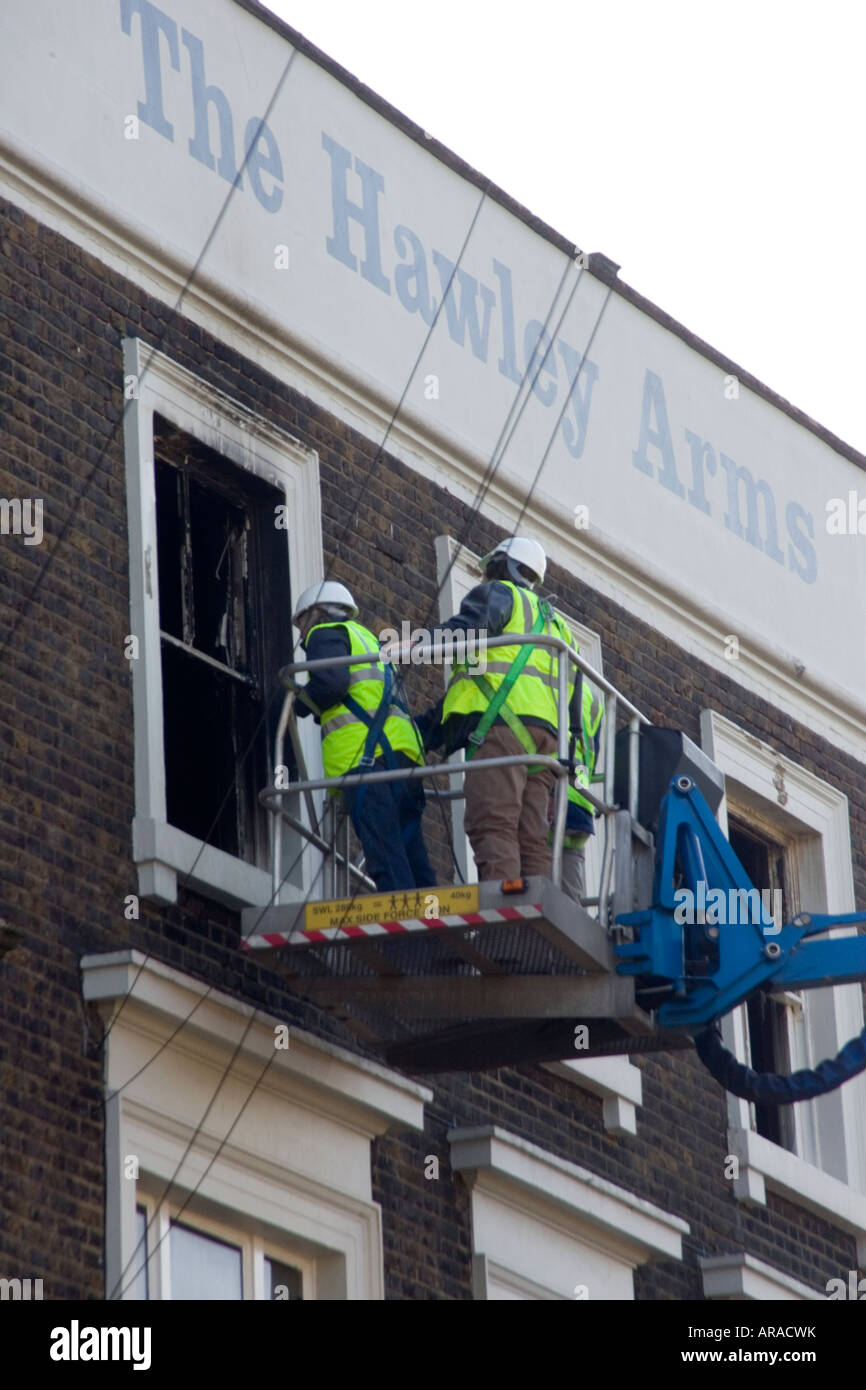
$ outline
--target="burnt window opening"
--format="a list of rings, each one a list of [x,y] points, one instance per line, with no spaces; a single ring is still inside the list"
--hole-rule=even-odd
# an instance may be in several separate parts
[[[789,1074],[791,1069],[787,1005],[778,997],[758,990],[746,1003],[752,1069],[758,1072]],[[755,888],[781,894],[781,922],[789,921],[792,914],[791,890],[784,847],[756,833],[753,828],[732,819],[729,823],[729,841]],[[755,1105],[756,1133],[793,1152],[794,1130],[792,1107]],[[774,896],[769,902],[777,903]]]
[[[284,502],[282,493],[157,416],[153,417],[167,818],[170,824],[244,861],[267,868],[269,860],[267,816],[258,803],[258,793],[272,782],[272,744],[280,706],[278,670],[292,659],[291,606],[285,531],[275,527],[275,507]]]

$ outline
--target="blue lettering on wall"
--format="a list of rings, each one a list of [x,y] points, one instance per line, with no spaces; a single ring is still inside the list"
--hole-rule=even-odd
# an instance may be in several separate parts
[[[653,477],[653,466],[647,455],[648,448],[652,447],[660,452],[661,458],[658,481],[677,496],[684,497],[684,489],[678,478],[662,380],[656,373],[647,370],[645,376],[639,439],[638,445],[632,456],[633,465],[648,475]]]
[[[770,486],[763,480],[756,482],[748,467],[738,464],[722,453],[719,460],[727,475],[728,483],[728,508],[724,521],[727,528],[758,549],[764,549],[765,553],[779,563],[784,564],[784,555],[778,546],[777,538],[775,501]],[[759,496],[764,502],[765,538],[762,542],[759,526],[758,507]],[[745,498],[747,527],[743,528],[740,511],[740,499]]]
[[[790,542],[788,546],[788,568],[794,571],[805,582],[811,584],[815,582],[817,575],[817,559],[814,547],[810,542],[814,537],[814,525],[812,516],[797,502],[791,500],[786,507],[786,520]]]
[[[352,270],[358,270],[358,262],[351,249],[349,235],[349,220],[355,220],[361,226],[364,236],[364,256],[360,268],[361,277],[386,293],[390,293],[390,285],[382,270],[381,260],[378,198],[385,188],[383,177],[357,158],[353,166],[361,182],[362,200],[360,204],[350,200],[347,187],[347,177],[352,164],[352,157],[349,151],[323,132],[322,145],[331,159],[331,186],[333,221],[333,234],[326,239],[327,252]]]
[[[566,414],[562,422],[561,431],[566,447],[571,455],[578,459],[582,456],[586,439],[593,386],[599,375],[598,366],[560,338],[557,342],[557,348],[564,362],[569,383],[569,397],[574,410],[575,421],[573,426]]]
[[[189,88],[193,131],[188,144],[188,154],[231,184],[243,189],[242,174],[237,165],[233,114],[229,100],[221,87],[206,82],[204,45],[198,37],[184,28],[180,36],[189,56]],[[180,54],[177,23],[149,0],[120,0],[121,30],[131,37],[133,16],[138,15],[146,97],[137,106],[139,120],[170,142],[174,142],[174,127],[165,114],[160,35],[164,40],[171,69],[180,73]],[[254,195],[266,211],[276,213],[282,204],[283,165],[275,138],[263,119],[252,117],[246,124],[243,152],[247,159],[246,167]],[[219,159],[215,157],[211,146],[210,109],[216,113],[219,138]],[[274,181],[269,190],[262,181],[263,173]]]
[[[716,475],[718,466],[715,452],[711,444],[687,428],[684,434],[691,450],[692,485],[688,493],[688,501],[707,515],[711,515],[711,508],[705,492],[704,481],[704,466],[711,477]]]
[[[252,116],[247,123],[244,140],[244,149],[246,157],[246,169],[254,194],[266,211],[273,213],[279,210],[283,199],[283,192],[280,186],[283,180],[283,165],[275,138],[263,119]],[[262,181],[263,173],[274,181],[269,193]],[[262,152],[261,145],[265,147]]]
[[[449,337],[483,363],[488,363],[494,312],[498,306],[501,336],[498,373],[518,385],[523,379],[518,362],[511,268],[494,259],[491,266],[499,285],[498,305],[496,292],[463,269],[442,252],[433,248],[430,253],[439,280]],[[324,131],[321,143],[330,160],[332,229],[325,242],[327,252],[348,269],[358,272],[359,262],[350,242],[350,220],[361,227],[364,259],[360,264],[362,278],[390,295],[390,282],[382,269],[379,195],[385,193],[385,179]],[[599,375],[599,367],[560,337],[553,341],[539,320],[529,319],[523,330],[524,370],[535,396],[548,407],[554,403],[560,386],[557,352],[565,368],[566,388],[574,419],[564,412],[559,432],[571,456],[578,460],[584,452],[593,386]],[[393,271],[394,286],[399,302],[408,313],[418,313],[429,327],[437,312],[437,299],[431,295],[428,253],[418,233],[402,223],[393,231],[394,244],[399,260]],[[361,179],[361,202],[353,201],[349,191],[349,178],[353,171]]]
[[[692,479],[688,502],[706,515],[713,513],[706,491],[706,477],[716,477],[721,469],[726,481],[726,511],[723,519],[726,529],[780,565],[785,565],[786,556],[779,544],[776,499],[767,480],[756,479],[748,467],[715,450],[710,442],[686,427],[684,434],[689,447]],[[638,444],[632,456],[633,465],[651,478],[655,473],[647,451],[651,447],[658,451],[662,459],[657,481],[681,497],[684,493],[678,482],[674,450],[662,380],[656,373],[647,369],[645,376]],[[790,502],[784,511],[788,532],[787,567],[808,584],[814,583],[817,577],[817,558],[812,541],[814,537],[814,520],[797,502]]]
[[[487,357],[491,314],[495,303],[495,293],[482,284],[480,290],[483,307],[483,325],[479,324],[477,298],[480,283],[463,269],[456,270],[455,264],[435,249],[432,254],[439,275],[444,301],[449,334],[452,340],[465,347],[466,330],[468,326],[472,354],[480,361],[487,362]]]
[[[171,18],[147,0],[121,0],[121,22],[123,33],[131,35],[132,16],[137,13],[140,18],[141,39],[145,84],[145,101],[138,103],[138,117],[141,122],[150,126],[169,141],[173,141],[173,128],[166,118],[163,107],[162,76],[160,57],[159,37],[161,32],[167,41],[169,58],[172,68],[180,71],[177,26]]]
[[[220,86],[207,80],[203,40],[184,28],[179,36],[176,21],[150,0],[119,0],[122,32],[132,38],[134,17],[138,16],[145,99],[137,102],[138,119],[168,142],[174,142],[174,125],[165,112],[164,75],[181,71],[181,41],[189,60],[189,156],[241,191],[246,171],[252,193],[266,212],[276,213],[283,203],[283,165],[276,139],[263,119],[252,116],[244,127],[241,168],[238,164],[232,104]],[[538,401],[550,409],[560,391],[559,357],[564,369],[567,400],[560,426],[561,437],[572,458],[581,459],[586,443],[592,394],[600,368],[561,337],[552,340],[539,319],[531,318],[523,326],[522,341],[516,329],[511,269],[495,258],[491,263],[500,295],[434,248],[430,253],[439,277],[449,337],[486,365],[494,313],[498,307],[500,334],[498,373],[518,385],[525,374]],[[684,430],[692,474],[687,503],[707,516],[713,513],[705,482],[724,474],[726,489],[725,529],[798,576],[804,583],[815,584],[818,571],[813,517],[795,500],[784,508],[788,539],[786,553],[779,544],[776,499],[770,485],[688,428]],[[327,253],[385,295],[391,295],[391,284],[383,268],[379,202],[386,189],[383,176],[323,131],[321,145],[330,158],[332,229],[325,242]],[[662,377],[648,368],[645,374],[637,445],[632,454],[633,467],[681,499],[687,495],[679,478]],[[405,311],[418,314],[429,327],[437,312],[437,301],[431,294],[427,252],[418,234],[402,224],[392,233],[398,260],[393,271],[397,299]],[[360,261],[352,247],[350,223],[355,222],[355,249],[363,251]],[[516,349],[520,340],[525,364],[521,374]],[[353,178],[360,201],[350,196],[349,177]]]
[[[550,406],[556,398],[556,385],[557,367],[555,358],[552,354],[552,342],[542,323],[535,319],[529,319],[524,330],[524,352],[532,391],[545,406]],[[541,380],[543,372],[549,374],[553,380],[544,385]]]
[[[517,367],[512,286],[512,277],[510,269],[494,258],[492,264],[494,273],[500,281],[500,314],[502,326],[502,354],[498,363],[499,373],[518,385],[522,379]]]
[[[227,182],[242,184],[235,163],[234,127],[231,110],[227,97],[220,87],[206,84],[203,43],[197,36],[184,29],[181,38],[189,53],[195,130],[189,142],[189,153],[212,171],[214,167]],[[210,145],[209,108],[212,104],[216,111],[220,136],[220,159],[216,164]]]
[[[400,302],[408,312],[418,312],[428,326],[432,324],[437,310],[437,302],[430,297],[426,252],[418,236],[408,227],[401,225],[394,230],[394,242],[398,255],[405,260],[407,251],[412,250],[412,263],[398,265],[394,271],[394,284]]]

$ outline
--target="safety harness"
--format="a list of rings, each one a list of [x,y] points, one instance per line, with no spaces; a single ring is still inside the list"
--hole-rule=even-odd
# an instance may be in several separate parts
[[[488,704],[475,730],[468,738],[470,746],[466,752],[466,761],[471,760],[483,742],[495,720],[499,714],[527,753],[536,754],[538,750],[528,730],[522,721],[507,704],[509,694],[535,648],[535,643],[526,643],[512,663],[500,686],[496,689],[484,674],[471,675],[471,678],[488,700]],[[539,634],[552,618],[552,610],[547,601],[541,598],[531,635]],[[543,767],[529,767],[529,773],[542,771]]]
[[[389,770],[396,766],[396,760],[390,742],[384,732],[384,727],[391,705],[398,703],[391,698],[393,683],[392,671],[389,663],[384,663],[383,672],[383,696],[377,708],[373,713],[362,708],[358,701],[348,693],[341,697],[341,701],[368,729],[363,755],[359,761],[359,766],[367,768],[372,767],[375,760],[375,748],[380,744]]]
[[[399,699],[392,698],[393,678],[390,663],[384,662],[383,666],[384,674],[382,699],[374,713],[364,710],[355,698],[347,692],[340,700],[368,729],[363,754],[359,761],[358,767],[368,769],[374,766],[376,749],[380,744],[387,769],[394,770],[397,766],[396,757],[390,742],[384,732],[384,726],[392,705],[396,705],[405,712],[410,713]],[[360,816],[366,796],[367,785],[363,783],[356,789],[355,814]],[[410,824],[404,827],[402,838],[406,842],[412,829]]]

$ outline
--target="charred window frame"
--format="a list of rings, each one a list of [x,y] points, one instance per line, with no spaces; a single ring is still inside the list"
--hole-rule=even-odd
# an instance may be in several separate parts
[[[728,828],[729,842],[755,888],[781,894],[782,922],[790,921],[799,909],[792,902],[794,876],[790,873],[785,847],[760,833],[743,821],[729,815]],[[788,1018],[789,997],[757,991],[745,1002],[751,1067],[758,1072],[789,1074],[792,1066]],[[755,1128],[757,1133],[791,1152],[795,1151],[795,1132],[792,1107],[755,1105]]]
[[[268,783],[274,727],[279,710],[277,671],[291,659],[291,626],[287,616],[291,611],[285,533],[275,528],[275,507],[285,500],[280,492],[158,415],[154,415],[154,454],[167,820],[170,824],[231,855],[263,868],[269,866],[268,817],[258,802],[258,792]]]

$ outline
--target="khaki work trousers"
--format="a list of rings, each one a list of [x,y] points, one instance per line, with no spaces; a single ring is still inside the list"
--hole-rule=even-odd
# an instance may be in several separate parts
[[[465,778],[465,827],[476,861],[479,880],[498,880],[538,874],[550,876],[551,855],[547,842],[548,824],[548,803],[555,775],[548,768],[528,774],[527,764],[469,773]],[[474,765],[485,759],[521,754],[525,751],[507,726],[495,722],[473,758]],[[538,753],[556,756],[558,738],[550,731],[531,724],[528,728]]]
[[[563,848],[561,864],[561,890],[580,905],[586,890],[585,885],[586,880],[585,849],[578,850]]]

